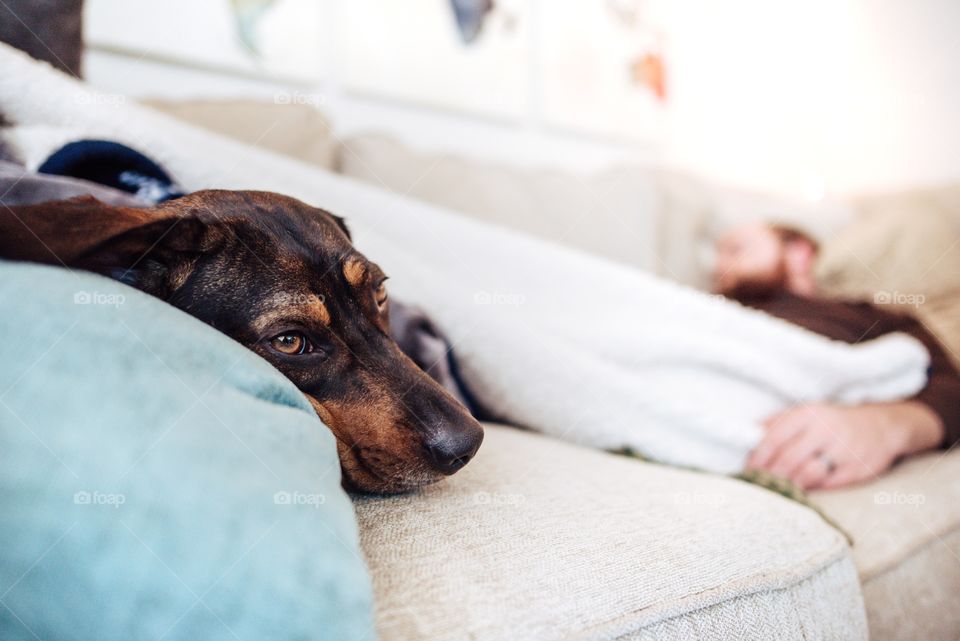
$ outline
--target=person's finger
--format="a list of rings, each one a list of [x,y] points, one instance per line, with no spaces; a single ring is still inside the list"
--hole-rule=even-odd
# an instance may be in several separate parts
[[[766,469],[769,463],[789,441],[797,435],[803,428],[805,423],[796,413],[787,412],[776,416],[766,422],[768,428],[764,437],[748,458],[747,469]]]
[[[827,480],[834,471],[828,461],[819,456],[812,456],[794,472],[791,478],[795,484],[805,491],[816,489]]]
[[[828,435],[816,426],[812,425],[802,431],[789,442],[779,449],[776,455],[768,461],[766,468],[774,475],[793,479],[798,471],[802,467],[819,452],[824,451],[828,443]]]
[[[769,430],[777,426],[793,419],[796,415],[795,410],[791,409],[780,413],[772,415],[763,421],[761,425],[764,429]]]
[[[863,473],[861,467],[857,461],[838,464],[834,472],[821,482],[820,489],[834,489],[848,486],[863,480]]]

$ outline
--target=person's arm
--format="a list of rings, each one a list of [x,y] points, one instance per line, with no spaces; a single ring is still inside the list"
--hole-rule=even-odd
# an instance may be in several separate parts
[[[856,407],[828,405],[801,405],[769,418],[765,424],[767,430],[764,438],[749,458],[748,467],[763,469],[792,479],[807,489],[822,487],[836,487],[874,478],[889,468],[898,458],[938,447],[951,447],[960,441],[960,375],[940,343],[918,320],[864,303],[850,306],[850,318],[863,324],[861,340],[869,340],[893,332],[904,332],[919,340],[929,352],[930,360],[927,383],[922,391],[910,399],[898,402],[867,404]],[[780,316],[814,331],[822,331],[816,323],[817,317],[794,313],[786,314],[781,310]]]
[[[831,488],[872,480],[887,470],[898,458],[938,447],[944,441],[944,427],[939,415],[924,403],[914,400],[900,402],[868,404],[852,407],[829,405],[800,405],[774,416],[765,423],[767,430],[765,437],[750,457],[746,467],[765,470],[790,479],[804,489]]]
[[[749,458],[748,467],[758,468],[789,478],[805,489],[832,488],[872,480],[890,468],[899,458],[939,447],[950,447],[960,441],[960,375],[940,343],[919,321],[911,317],[877,309],[871,306],[872,326],[862,339],[867,340],[897,331],[909,334],[924,344],[930,355],[927,384],[915,397],[901,402],[865,404],[853,407],[829,405],[801,405],[767,419],[765,437]]]
[[[906,318],[900,330],[913,336],[924,344],[930,355],[927,385],[912,399],[927,407],[940,418],[943,429],[943,440],[936,446],[949,448],[960,442],[960,374],[942,345],[919,321],[912,318]]]
[[[960,374],[944,347],[919,319],[909,315],[890,312],[864,302],[861,307],[869,310],[872,319],[870,328],[864,335],[862,340],[869,340],[889,333],[898,332],[906,333],[921,342],[927,350],[930,358],[926,386],[911,399],[926,406],[939,417],[943,428],[943,440],[936,446],[943,447],[951,447],[960,441]]]

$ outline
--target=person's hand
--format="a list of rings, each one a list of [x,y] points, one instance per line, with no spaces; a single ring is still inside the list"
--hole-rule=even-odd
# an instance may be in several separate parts
[[[821,404],[799,405],[765,420],[766,434],[749,458],[746,468],[764,470],[791,480],[803,489],[834,488],[874,479],[887,470],[901,456],[938,446],[943,437],[943,427],[939,417],[923,404],[908,401],[899,403],[871,404],[852,407]]]

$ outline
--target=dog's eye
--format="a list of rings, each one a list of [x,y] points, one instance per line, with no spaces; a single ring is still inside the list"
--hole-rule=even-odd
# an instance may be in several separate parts
[[[385,285],[386,279],[382,279],[377,285],[374,292],[375,300],[379,309],[383,309],[387,302],[388,297],[387,290]]]
[[[312,345],[306,337],[299,333],[292,332],[278,335],[269,340],[271,347],[282,354],[291,355],[302,355],[312,351]]]

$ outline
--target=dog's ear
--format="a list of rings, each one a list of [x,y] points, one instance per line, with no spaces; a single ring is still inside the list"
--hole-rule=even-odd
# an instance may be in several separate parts
[[[332,214],[328,212],[325,212],[335,223],[344,233],[348,239],[352,241],[352,237],[350,232],[345,222],[345,219],[339,216]]]
[[[60,265],[101,273],[163,297],[162,285],[169,273],[217,245],[215,229],[193,216],[178,216],[156,210],[110,206],[91,197],[84,197],[19,207],[0,207],[0,258]]]
[[[148,223],[151,219],[149,212],[140,209],[110,206],[90,196],[83,196],[67,200],[51,201],[33,205],[0,207],[0,257],[16,260],[54,264],[71,265],[77,257],[103,242],[126,231]]]

